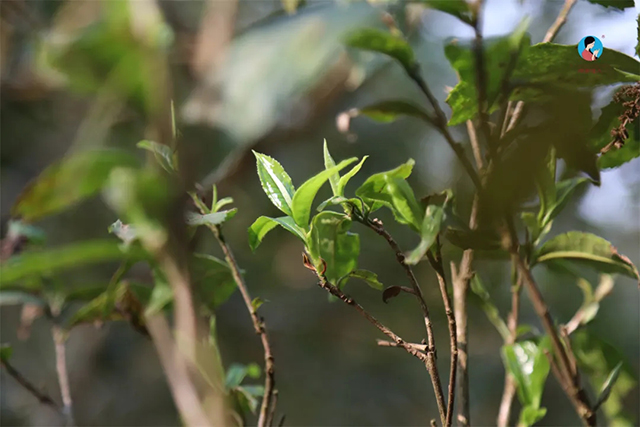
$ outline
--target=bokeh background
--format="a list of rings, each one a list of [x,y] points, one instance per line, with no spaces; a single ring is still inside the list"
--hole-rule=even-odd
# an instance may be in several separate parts
[[[207,1],[158,1],[162,25],[154,36],[166,43],[181,143],[194,153],[190,167],[197,179],[217,178],[221,195],[233,197],[240,213],[225,226],[225,235],[234,249],[252,294],[269,301],[260,308],[267,322],[275,355],[279,410],[286,414],[286,425],[423,425],[437,413],[429,378],[423,366],[400,350],[375,346],[379,333],[347,306],[330,302],[301,262],[301,243],[283,230],[273,231],[254,255],[248,248],[246,229],[258,216],[278,214],[260,188],[250,148],[277,157],[298,185],[322,168],[322,142],[325,137],[335,159],[370,156],[350,188],[354,189],[369,173],[390,169],[411,157],[417,161],[411,181],[419,196],[452,187],[459,192],[459,211],[468,215],[472,188],[445,142],[435,131],[409,118],[385,125],[355,118],[348,136],[338,131],[335,119],[340,112],[388,98],[424,99],[399,66],[373,54],[346,51],[340,43],[341,34],[358,26],[381,26],[381,10],[389,11],[408,35],[422,65],[422,73],[448,114],[445,92],[457,82],[442,48],[448,37],[472,38],[472,30],[451,16],[418,6],[384,2],[310,1],[288,16],[279,0],[240,0],[235,18],[235,31],[224,64],[217,74],[196,73],[191,60]],[[116,92],[108,79],[79,83],[90,66],[98,76],[119,44],[116,36],[96,41],[77,58],[63,57],[73,81],[67,81],[41,58],[65,43],[66,36],[101,17],[100,0],[85,2],[96,6],[70,12],[81,1],[1,0],[2,76],[0,111],[2,231],[4,235],[12,203],[29,180],[72,149],[103,145],[125,147],[135,152],[135,143],[145,138],[145,119],[134,103],[117,104],[109,97]],[[68,344],[71,387],[77,424],[103,426],[179,426],[179,420],[153,346],[124,323],[110,323],[98,328],[88,325],[74,329]],[[638,159],[603,174],[601,187],[584,187],[554,224],[554,233],[575,229],[601,234],[637,264],[640,258],[640,166]],[[471,414],[474,425],[495,425],[505,373],[500,358],[501,338],[478,307],[469,306]],[[19,340],[20,306],[1,306],[1,341],[14,344],[14,365],[36,384],[58,399],[50,325],[46,319],[36,320],[27,339]],[[634,56],[638,7],[621,11],[579,0],[555,41],[572,45],[588,34],[600,37],[606,47]],[[590,328],[623,352],[637,377],[640,357],[640,303],[637,285],[631,279],[619,278]],[[562,6],[563,1],[522,0],[488,0],[483,31],[486,38],[509,33],[525,15],[531,16],[530,34],[539,43]],[[94,237],[104,237],[115,218],[99,196],[40,223],[51,246]],[[218,326],[224,363],[262,363],[262,350],[238,292],[218,312]],[[400,297],[384,305],[378,292],[353,281],[347,289],[358,301],[406,339],[421,341],[423,330],[419,310],[411,299]],[[0,377],[0,425],[56,425],[61,420],[3,373]],[[568,321],[583,299],[575,280],[538,269],[535,273],[553,313],[560,322]],[[385,285],[405,285],[405,277],[385,243],[367,229],[357,229],[362,239],[361,267],[376,271]],[[421,264],[415,269],[432,313],[442,373],[448,370],[447,324],[433,271]],[[509,268],[503,262],[483,260],[476,264],[480,275],[505,318],[509,308]],[[551,375],[542,400],[549,412],[540,425],[578,425],[574,410]],[[115,265],[76,270],[68,279],[76,283],[106,281]],[[389,214],[379,214],[405,250],[418,242],[394,224]],[[624,400],[626,410],[638,420],[640,395],[636,387]],[[611,95],[611,89],[598,91],[593,106],[594,118]],[[205,234],[198,237],[201,250],[220,255],[213,241]],[[526,297],[521,321],[540,326]],[[445,260],[459,259],[460,252],[445,244]],[[135,268],[131,274],[142,281],[151,279],[145,268]],[[453,129],[455,136],[467,141],[464,127]],[[329,195],[326,187],[317,199]],[[127,70],[118,79],[136,72]]]

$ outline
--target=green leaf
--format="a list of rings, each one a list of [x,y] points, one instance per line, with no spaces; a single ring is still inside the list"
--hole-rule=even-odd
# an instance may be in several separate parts
[[[519,56],[526,50],[530,43],[529,37],[525,33],[528,26],[528,20],[523,20],[510,36],[491,39],[485,41],[485,68],[492,71],[488,74],[486,91],[489,114],[498,108],[499,95],[503,87],[503,81],[509,77]],[[471,41],[464,44],[454,40],[445,47],[445,55],[458,75],[460,81],[449,94],[446,101],[452,109],[452,115],[448,125],[453,126],[474,118],[478,113],[478,98],[476,82],[475,60]]]
[[[387,55],[398,61],[410,73],[414,72],[417,66],[414,53],[412,49],[404,38],[387,32],[371,28],[361,28],[350,33],[346,38],[345,42],[348,46],[365,50],[373,51]]]
[[[540,169],[536,175],[536,181],[540,203],[540,208],[538,216],[538,219],[541,229],[544,223],[543,220],[544,215],[550,210],[550,207],[556,203],[557,196],[556,185],[556,167],[557,161],[555,149],[554,147],[550,147],[545,160],[545,167],[540,168]]]
[[[531,408],[526,411],[533,413],[521,415],[521,420],[526,419],[530,421],[539,410],[542,395],[544,387],[550,368],[549,362],[544,352],[545,350],[549,351],[550,345],[550,339],[546,336],[537,344],[531,341],[526,341],[503,346],[502,351],[503,359],[506,368],[513,376],[516,381],[517,390],[519,399],[523,406]]]
[[[129,224],[125,224],[119,219],[108,227],[108,232],[113,234],[117,236],[125,245],[125,247],[129,247],[133,242],[139,239],[139,235],[135,227],[134,227]]]
[[[210,308],[215,309],[227,301],[233,294],[237,287],[230,268],[227,263],[213,256],[206,254],[195,253],[190,262],[192,277],[192,284],[202,298]]]
[[[259,378],[261,374],[261,369],[257,364],[253,363],[245,365],[234,363],[229,368],[227,372],[225,384],[227,389],[230,390],[235,388],[239,386],[248,375],[251,378]]]
[[[265,302],[262,298],[258,297],[257,297],[253,299],[251,305],[254,311],[257,311]]]
[[[154,286],[148,303],[146,308],[145,315],[150,316],[161,312],[168,305],[173,301],[173,291],[164,274],[159,268],[153,268]]]
[[[326,264],[325,276],[331,284],[336,285],[339,279],[356,269],[360,248],[359,235],[348,232],[352,222],[346,215],[334,212],[325,211],[318,214],[313,218],[308,245],[309,253],[316,267],[320,269],[323,259]]]
[[[631,8],[635,6],[633,0],[589,0],[590,3],[598,4],[605,7],[611,7],[623,10],[626,8]]]
[[[282,226],[284,228],[299,238],[300,238],[303,243],[306,242],[306,238],[304,230],[295,224],[295,221],[290,217],[285,217],[273,218],[265,216],[261,216],[252,224],[248,230],[249,238],[249,243],[252,251],[255,251],[262,241],[266,234],[278,225]]]
[[[472,14],[469,6],[465,0],[421,0],[421,3],[426,4],[428,7],[447,13],[456,17],[462,21],[470,25],[472,24]]]
[[[358,269],[352,271],[338,280],[336,286],[341,289],[344,287],[343,281],[349,278],[356,278],[365,281],[368,285],[374,289],[378,290],[382,290],[384,286],[378,279],[377,274],[367,270]]]
[[[414,163],[412,158],[408,162],[392,170],[372,175],[356,190],[356,195],[364,200],[369,205],[371,213],[383,206],[389,207],[397,221],[401,223],[410,225],[415,231],[420,232],[423,216],[423,211],[416,199],[412,190],[405,180],[411,173]]]
[[[232,218],[237,213],[237,209],[235,207],[234,209],[210,213],[205,215],[193,212],[188,212],[186,217],[186,221],[188,225],[193,226],[202,226],[200,225],[214,226],[222,224],[226,221]]]
[[[424,110],[412,103],[400,100],[392,100],[390,101],[385,101],[356,110],[360,114],[364,115],[378,122],[385,123],[391,123],[405,116],[413,117],[421,119],[429,123],[433,123],[433,120]]]
[[[573,178],[558,182],[555,186],[556,197],[554,202],[550,204],[542,221],[542,224],[545,225],[555,218],[564,208],[568,202],[571,196],[579,186],[588,181],[586,178]]]
[[[640,137],[637,129],[633,132],[636,132],[635,136],[626,140],[625,144],[620,148],[616,149],[615,147],[600,156],[598,160],[598,167],[601,169],[609,169],[618,167],[640,156]],[[632,123],[629,127],[633,127]]]
[[[161,167],[168,172],[172,173],[178,170],[177,159],[172,148],[164,144],[160,144],[156,142],[144,140],[137,143],[137,147],[152,152],[154,155],[156,160]]]
[[[292,216],[292,201],[295,192],[295,188],[289,176],[280,164],[274,159],[268,156],[253,151],[257,161],[257,169],[261,184],[264,191],[275,206],[287,215]]]
[[[10,359],[13,352],[13,347],[9,344],[3,344],[1,345],[0,346],[0,361],[5,362],[9,360]]]
[[[600,392],[597,400],[593,408],[598,408],[607,400],[610,395],[613,388],[620,374],[624,362],[619,362],[614,368],[609,375],[605,381]]]
[[[0,286],[5,286],[35,275],[47,275],[56,273],[63,270],[89,264],[94,264],[107,261],[124,260],[139,261],[147,258],[147,254],[139,250],[123,251],[117,243],[112,240],[97,240],[71,244],[64,247],[38,251],[28,251],[7,260],[2,266],[2,273],[0,277]]]
[[[317,193],[321,187],[331,176],[357,160],[357,158],[353,158],[342,161],[338,165],[319,173],[305,182],[294,194],[292,204],[293,217],[297,225],[304,228],[308,227],[310,216],[312,203]]]
[[[637,269],[626,256],[619,254],[616,249],[606,240],[593,234],[580,232],[576,231],[572,231],[555,237],[545,243],[537,252],[534,259],[534,263],[543,263],[560,259],[567,259],[576,262],[582,262],[602,272],[619,273],[640,280],[640,276]]]
[[[531,426],[538,422],[545,416],[547,412],[547,408],[536,408],[532,406],[527,406],[521,409],[519,426]]]
[[[25,238],[29,244],[33,244],[40,245],[44,243],[46,239],[46,233],[41,229],[32,225],[19,220],[9,220],[7,225],[8,227],[6,237],[8,239],[16,239]]]
[[[607,425],[626,426],[632,426],[637,425],[633,418],[624,412],[625,405],[624,400],[629,393],[636,387],[637,380],[634,368],[624,361],[624,356],[618,349],[606,341],[600,338],[587,328],[582,328],[571,335],[572,341],[572,347],[576,356],[580,370],[588,378],[589,382],[594,390],[604,390],[610,372],[614,371],[617,365],[622,361],[622,366],[617,379],[611,388],[609,397],[601,406],[608,419]]]
[[[325,170],[333,169],[336,165],[334,159],[332,158],[327,145],[326,138],[324,141],[323,149]],[[338,192],[338,184],[340,177],[339,173],[335,172],[329,176],[330,183],[334,196],[343,195]]]
[[[492,251],[502,249],[502,246],[499,235],[493,230],[476,230],[464,229],[448,228],[445,234],[445,236],[449,242],[458,247],[465,250],[468,249]]]
[[[506,340],[510,339],[510,333],[506,324],[500,315],[499,310],[491,299],[490,295],[482,283],[482,282],[477,274],[473,276],[470,285],[472,293],[469,294],[471,300],[480,306],[503,339]]]
[[[344,190],[346,186],[350,180],[354,176],[359,172],[363,164],[369,156],[364,156],[361,161],[352,168],[352,169],[339,179],[337,186],[337,190],[336,194],[340,196],[344,196]]]
[[[635,74],[640,67],[640,62],[620,52],[610,49],[606,49],[597,61],[586,63],[579,54],[577,45],[563,45],[551,43],[541,43],[532,46],[521,56],[513,76],[514,80],[530,83],[547,83],[553,86],[570,88],[591,87],[627,82],[634,83],[636,79],[624,75],[617,70]],[[595,70],[587,73],[578,71],[583,69]]]
[[[409,255],[406,259],[405,262],[410,265],[414,265],[420,262],[435,241],[440,231],[444,216],[444,211],[443,207],[435,205],[428,205],[422,224],[420,232],[421,240],[419,244]]]
[[[26,221],[34,221],[59,212],[86,198],[95,194],[102,188],[114,168],[122,166],[135,166],[137,162],[135,158],[124,152],[113,150],[82,152],[62,160],[48,167],[31,183],[26,187],[18,198],[12,209],[12,216],[21,218]]]

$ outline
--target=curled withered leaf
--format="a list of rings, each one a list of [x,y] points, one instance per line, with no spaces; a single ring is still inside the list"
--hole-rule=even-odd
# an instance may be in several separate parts
[[[303,259],[303,263],[305,267],[315,272],[316,271],[315,268],[312,264],[308,256],[304,251],[302,254]]]
[[[386,303],[391,299],[399,295],[402,290],[403,289],[399,286],[390,286],[383,291],[382,296],[383,302]]]

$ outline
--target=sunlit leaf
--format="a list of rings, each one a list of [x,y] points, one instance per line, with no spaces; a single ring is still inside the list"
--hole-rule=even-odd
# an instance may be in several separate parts
[[[606,240],[593,234],[573,231],[555,237],[548,241],[536,252],[535,259],[535,263],[543,263],[560,259],[566,259],[571,261],[584,263],[602,272],[619,273],[640,280],[640,276],[637,269],[626,256],[619,254],[616,248]]]
[[[18,198],[12,209],[12,215],[28,221],[34,221],[59,212],[69,207],[83,199],[91,196],[98,192],[106,182],[113,168],[123,166],[135,166],[137,162],[135,158],[122,151],[110,150],[80,152],[48,167],[32,183],[27,186]]]
[[[262,241],[266,234],[274,228],[279,225],[281,226],[302,240],[301,241],[306,243],[306,238],[304,230],[295,224],[293,218],[289,217],[269,218],[271,217],[261,216],[252,224],[248,230],[249,238],[249,243],[252,251],[255,251]]]
[[[257,161],[257,168],[262,187],[264,191],[275,206],[287,215],[292,216],[292,201],[295,192],[295,188],[289,176],[280,164],[274,159],[268,156],[253,151]]]
[[[331,168],[319,173],[302,184],[298,190],[294,194],[291,206],[293,213],[292,215],[297,225],[304,228],[309,226],[311,207],[317,193],[322,186],[333,174],[337,173],[353,162],[357,161],[356,157],[343,161]]]
[[[339,179],[337,187],[337,192],[336,194],[340,196],[344,195],[344,190],[346,186],[350,180],[354,176],[359,172],[362,166],[365,161],[369,156],[364,156],[361,161],[357,164],[349,171]]]
[[[335,162],[330,153],[328,149],[326,138],[324,141],[323,150],[325,170],[333,169],[336,165]],[[337,171],[329,176],[329,180],[334,196],[342,195],[338,190],[338,184],[340,177],[339,173]]]
[[[209,213],[210,214],[201,214],[193,212],[188,212],[186,216],[186,221],[188,225],[193,226],[202,226],[200,225],[214,226],[222,224],[226,221],[233,217],[237,213],[237,209],[234,209]]]
[[[323,260],[326,264],[325,276],[331,284],[336,285],[339,279],[356,269],[360,248],[359,236],[348,231],[351,225],[351,221],[346,215],[334,212],[325,211],[318,214],[313,218],[308,245],[309,253],[316,267],[320,267]]]

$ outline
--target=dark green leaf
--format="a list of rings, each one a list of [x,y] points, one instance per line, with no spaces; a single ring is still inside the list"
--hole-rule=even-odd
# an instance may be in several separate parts
[[[339,279],[336,285],[338,288],[342,289],[344,285],[344,281],[349,278],[353,278],[360,279],[366,282],[368,285],[377,290],[383,290],[383,283],[379,282],[377,274],[367,270],[357,269],[359,270],[354,270]]]
[[[420,231],[421,240],[418,246],[408,256],[405,261],[407,264],[414,265],[420,262],[435,241],[440,231],[444,216],[444,210],[441,206],[431,205],[427,207]]]
[[[395,59],[409,72],[413,72],[417,66],[414,53],[408,42],[401,37],[387,32],[371,28],[363,28],[354,31],[348,35],[345,41],[347,45],[352,47],[381,53],[389,56]]]
[[[178,168],[177,159],[171,147],[151,141],[145,140],[138,142],[137,147],[152,152],[154,155],[156,160],[161,167],[168,172],[176,172]]]
[[[98,240],[72,244],[64,247],[39,251],[25,252],[6,261],[2,266],[2,273],[0,277],[0,285],[5,286],[34,275],[46,275],[55,273],[59,271],[84,265],[117,260],[130,260],[134,261],[146,259],[147,255],[139,250],[124,251],[114,240]]]
[[[337,173],[353,162],[357,161],[357,157],[342,161],[338,165],[324,171],[307,180],[294,194],[291,206],[293,213],[292,215],[297,225],[303,228],[309,227],[311,207],[317,193],[321,187],[333,174]]]
[[[550,209],[550,207],[556,203],[557,196],[556,185],[556,167],[557,161],[555,149],[554,147],[550,147],[545,160],[545,167],[540,168],[536,176],[536,186],[537,186],[540,203],[540,208],[538,216],[538,221],[541,227],[544,225],[543,218]]]
[[[471,43],[467,43],[465,47],[456,40],[445,46],[445,54],[459,77],[460,81],[449,94],[446,101],[452,109],[452,115],[448,125],[457,125],[473,118],[478,112],[478,96],[476,86],[475,60]],[[525,33],[529,23],[525,19],[510,36],[493,39],[485,41],[485,68],[489,70],[486,89],[489,112],[495,111],[498,107],[497,103],[504,79],[508,79],[516,60],[530,43],[529,38]]]
[[[337,187],[337,195],[342,196],[344,195],[344,190],[350,179],[358,173],[362,166],[365,161],[369,156],[364,156],[361,161],[352,168],[352,169],[339,179]]]
[[[613,148],[599,157],[598,162],[598,167],[601,169],[609,169],[618,167],[640,156],[640,133],[637,129],[633,129],[634,124],[629,124],[629,133],[633,136],[626,140],[625,144],[620,148]]]
[[[542,263],[559,259],[567,259],[572,261],[585,263],[600,271],[604,272],[619,273],[640,280],[640,276],[636,268],[627,257],[618,253],[616,249],[606,240],[593,234],[573,231],[555,237],[544,244],[536,253],[535,258],[535,263]]]
[[[330,283],[336,285],[339,279],[356,269],[360,248],[359,235],[348,232],[352,222],[346,215],[334,212],[325,211],[318,214],[313,218],[308,245],[309,253],[316,267],[319,268],[324,260],[326,267],[325,275]]]
[[[424,110],[410,102],[398,100],[394,100],[390,101],[385,101],[362,108],[357,110],[359,114],[364,115],[376,121],[384,123],[389,123],[395,121],[404,116],[419,118],[429,123],[434,122],[431,118]]]
[[[554,203],[550,204],[541,223],[545,225],[556,217],[564,208],[568,202],[571,196],[580,185],[589,181],[585,178],[573,178],[558,182],[555,186],[556,197]]]
[[[541,43],[532,46],[521,56],[513,76],[515,80],[531,83],[548,83],[555,86],[572,88],[591,87],[627,82],[637,82],[633,78],[623,75],[619,70],[631,73],[636,73],[640,66],[638,61],[620,52],[609,49],[605,50],[598,60],[587,64],[579,54],[577,45],[563,45],[551,43]],[[585,69],[594,70],[593,72],[579,72]]]
[[[284,228],[302,240],[302,242],[306,242],[306,236],[304,230],[297,226],[292,217],[286,217],[272,218],[264,216],[261,216],[254,222],[248,230],[249,238],[249,243],[253,252],[259,246],[266,234],[278,225],[282,226]]]
[[[486,250],[489,251],[502,249],[501,241],[498,235],[495,231],[485,230],[465,230],[450,228],[445,232],[445,237],[454,245],[462,249]]]
[[[432,8],[452,15],[464,22],[471,25],[472,21],[472,16],[470,8],[468,4],[465,0],[421,0],[421,2]]]
[[[275,206],[287,215],[292,216],[292,202],[295,192],[295,188],[289,176],[280,164],[274,159],[268,156],[253,151],[257,161],[257,169],[261,184],[264,191]]]
[[[330,153],[328,149],[327,143],[325,138],[323,149],[325,170],[333,169],[336,165],[335,162]],[[338,184],[340,177],[339,173],[337,171],[330,175],[329,178],[330,183],[334,196],[342,195],[338,190]]]
[[[63,210],[85,198],[92,196],[102,188],[114,168],[124,166],[136,166],[135,158],[122,151],[110,150],[102,150],[79,153],[60,161],[44,170],[40,176],[27,186],[18,198],[12,209],[12,215],[28,221],[34,221]]]
[[[237,287],[230,268],[227,263],[213,256],[206,254],[195,253],[190,262],[192,277],[192,283],[199,293],[211,308],[215,309],[228,300],[233,294]]]
[[[186,220],[187,224],[191,226],[202,226],[200,225],[214,226],[222,224],[226,221],[233,217],[237,213],[237,209],[235,207],[234,209],[209,213],[204,215],[202,214],[191,212],[187,213]]]
[[[13,347],[9,344],[3,344],[1,345],[0,346],[0,361],[4,362],[9,360],[10,359],[13,352]]]
[[[626,8],[631,8],[635,6],[633,0],[589,0],[590,3],[598,4],[605,7],[611,7],[623,10]]]

